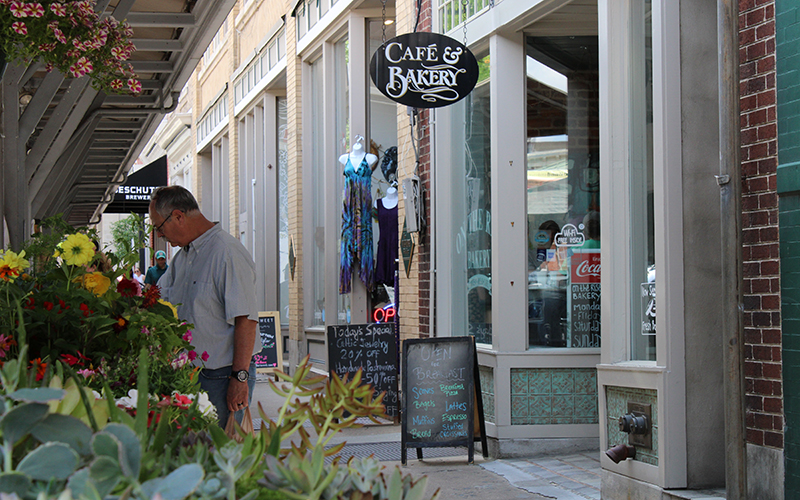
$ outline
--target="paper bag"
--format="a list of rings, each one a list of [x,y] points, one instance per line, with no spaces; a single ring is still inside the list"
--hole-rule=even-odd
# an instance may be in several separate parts
[[[254,435],[254,429],[249,406],[244,408],[244,412],[241,426],[235,421],[235,412],[230,412],[228,420],[225,429],[225,434],[232,439],[240,443],[244,440],[245,435]]]

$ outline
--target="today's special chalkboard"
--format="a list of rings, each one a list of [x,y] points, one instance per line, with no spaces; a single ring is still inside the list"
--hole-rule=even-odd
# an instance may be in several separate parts
[[[362,367],[362,382],[371,385],[378,393],[386,391],[383,401],[386,416],[395,417],[399,415],[398,399],[397,346],[393,323],[377,323],[373,324],[345,325],[332,325],[327,328],[329,369],[343,379],[348,373],[351,377]]]
[[[409,339],[404,341],[402,370],[403,386],[403,407],[401,441],[401,463],[406,464],[406,448],[417,448],[417,458],[422,458],[422,448],[431,447],[466,446],[468,450],[468,461],[473,463],[475,435],[479,434],[482,441],[484,457],[488,452],[486,442],[482,403],[480,396],[475,340],[472,336],[423,339]],[[476,422],[479,426],[476,432]]]
[[[282,368],[282,338],[279,332],[279,324],[280,319],[277,311],[259,312],[258,331],[262,345],[262,350],[258,353],[254,354],[253,358],[258,373],[269,373]]]

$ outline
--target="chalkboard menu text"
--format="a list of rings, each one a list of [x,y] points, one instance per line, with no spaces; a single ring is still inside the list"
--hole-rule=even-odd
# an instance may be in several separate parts
[[[478,375],[474,336],[431,339],[408,339],[403,342],[403,411],[401,441],[401,462],[406,463],[406,448],[417,448],[418,458],[421,458],[421,447],[468,446],[469,462],[473,463],[475,432],[474,425],[476,417],[483,423],[482,404],[476,391]],[[484,442],[484,456],[486,452],[485,433],[482,425],[480,435]]]
[[[383,400],[386,416],[395,417],[399,416],[398,397],[398,382],[397,349],[393,323],[329,326],[327,331],[328,341],[328,361],[330,371],[343,378],[346,374],[352,376],[362,367],[362,382],[371,385],[377,393],[386,392]]]
[[[262,350],[258,353],[254,354],[253,359],[256,365],[257,372],[266,373],[282,369],[283,350],[282,347],[282,338],[280,334],[280,320],[278,311],[270,312],[259,312],[258,331],[262,345]]]

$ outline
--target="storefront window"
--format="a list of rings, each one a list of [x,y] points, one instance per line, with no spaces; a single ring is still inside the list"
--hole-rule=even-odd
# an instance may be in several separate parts
[[[290,238],[289,234],[288,195],[288,126],[287,101],[285,97],[277,97],[277,139],[278,161],[278,213],[279,235],[279,308],[282,327],[288,327],[289,319],[289,285],[291,278],[289,256]]]
[[[454,290],[464,290],[462,297],[454,296],[455,329],[460,329],[464,324],[468,333],[475,336],[477,342],[492,345],[492,308],[491,185],[490,88],[489,64],[490,59],[487,51],[476,55],[479,67],[479,80],[473,91],[465,98],[453,106],[456,127],[453,133],[454,144],[464,144],[464,148],[458,148],[453,153],[454,168],[451,181],[453,213],[453,229],[452,240],[455,244],[451,270]]]
[[[600,250],[598,42],[595,36],[559,36],[555,37],[528,37],[527,42],[527,155],[528,293],[528,341],[530,347],[600,347]]]
[[[653,150],[652,8],[651,0],[639,0],[632,3],[631,23],[631,106],[630,110],[631,164],[631,241],[632,304],[633,317],[632,322],[631,359],[656,361],[656,314],[655,291],[656,269],[654,246]]]
[[[334,92],[335,120],[335,133],[337,149],[335,158],[326,159],[326,163],[332,167],[341,170],[341,165],[334,159],[350,150],[350,123],[349,119],[350,113],[349,98],[350,100],[349,69],[350,56],[349,51],[349,39],[345,37],[335,44],[334,53],[334,68],[335,88]],[[341,324],[351,323],[351,307],[352,293],[350,294],[338,295],[338,316],[330,323]],[[337,179],[336,193],[339,195],[337,207],[341,211],[343,199],[344,177],[338,174]],[[339,232],[337,239],[337,256],[341,245],[341,233]],[[338,280],[338,275],[330,278]],[[341,262],[339,257],[336,262]]]
[[[372,196],[376,211],[373,228],[375,256],[375,284],[370,303],[373,319],[385,317],[378,309],[391,308],[394,298],[394,281],[395,261],[398,257],[397,230],[397,104],[382,94],[370,79],[369,90],[369,127],[370,151],[378,156],[379,163],[372,176]],[[395,23],[385,24],[383,19],[369,19],[368,24],[369,44],[366,56],[368,62],[384,41],[395,37]],[[381,203],[379,208],[377,201],[386,197]],[[395,233],[393,237],[389,234],[381,234],[391,232]],[[386,22],[394,20],[390,18]]]
[[[324,253],[325,249],[324,206],[324,184],[321,180],[325,178],[324,173],[325,165],[330,163],[324,156],[324,121],[320,118],[311,120],[312,139],[311,144],[311,159],[309,166],[311,173],[312,199],[321,201],[312,204],[312,221],[314,229],[313,238],[313,264],[311,280],[312,284],[313,317],[311,319],[311,326],[320,326],[325,324],[325,270]],[[323,110],[324,93],[323,64],[321,58],[310,64],[311,98],[311,105],[313,110]]]

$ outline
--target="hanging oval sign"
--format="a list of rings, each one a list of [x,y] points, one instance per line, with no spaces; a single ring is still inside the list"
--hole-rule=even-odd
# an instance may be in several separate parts
[[[429,32],[417,32],[398,36],[382,44],[373,56],[370,65],[370,74],[373,82],[382,93],[395,102],[416,108],[435,108],[452,104],[462,99],[472,91],[477,82],[479,74],[477,60],[468,48],[458,41],[443,35]]]

